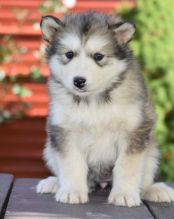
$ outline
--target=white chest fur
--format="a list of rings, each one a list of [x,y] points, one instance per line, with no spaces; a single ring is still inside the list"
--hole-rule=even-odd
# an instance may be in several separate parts
[[[98,131],[102,129],[111,129],[115,131],[120,127],[125,127],[128,131],[136,128],[141,121],[142,113],[141,115],[140,105],[137,103],[122,103],[115,101],[109,103],[99,104],[94,101],[88,104],[84,103],[77,104],[73,103],[72,99],[65,98],[56,98],[51,104],[50,110],[50,114],[51,124],[58,125],[71,130],[77,128],[81,128],[83,127],[89,129],[94,129]]]
[[[66,96],[66,99],[62,98],[52,102],[50,110],[50,115],[51,123],[55,125],[59,125],[67,130],[71,131],[72,135],[71,143],[74,141],[88,161],[91,166],[102,163],[105,163],[107,167],[108,165],[112,165],[116,158],[117,154],[117,143],[121,141],[124,137],[126,133],[136,128],[141,120],[141,114],[140,107],[136,104],[121,104],[116,102],[101,104],[97,104],[96,102],[92,102],[89,104],[83,103],[77,104],[73,104],[72,99],[68,99]]]

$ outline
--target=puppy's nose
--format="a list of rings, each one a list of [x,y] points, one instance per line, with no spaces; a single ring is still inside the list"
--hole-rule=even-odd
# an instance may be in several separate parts
[[[74,81],[73,81],[75,86],[80,89],[82,89],[85,85],[86,79],[85,78],[76,76],[74,79]]]

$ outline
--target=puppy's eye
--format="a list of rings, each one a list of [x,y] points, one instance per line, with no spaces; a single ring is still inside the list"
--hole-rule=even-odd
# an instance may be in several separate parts
[[[69,52],[65,53],[65,56],[70,60],[74,57],[74,53],[71,51],[67,51]]]
[[[100,53],[95,53],[93,57],[96,62],[97,62],[101,61],[104,57],[104,55]]]

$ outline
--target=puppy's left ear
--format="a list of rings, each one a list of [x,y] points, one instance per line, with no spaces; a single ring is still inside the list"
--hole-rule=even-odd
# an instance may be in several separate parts
[[[62,21],[57,18],[53,16],[48,16],[50,15],[42,17],[42,19],[40,23],[41,31],[42,29],[43,38],[50,43],[54,37],[58,30],[59,29],[62,27],[63,27],[63,25]]]
[[[112,27],[115,33],[116,38],[119,44],[127,44],[132,38],[134,34],[135,30],[136,29],[134,24],[127,22],[120,22],[116,24]]]

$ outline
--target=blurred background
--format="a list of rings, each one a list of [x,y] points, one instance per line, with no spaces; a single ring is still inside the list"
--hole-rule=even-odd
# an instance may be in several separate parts
[[[122,16],[126,19],[132,21],[136,24],[137,29],[134,40],[131,42],[131,46],[140,62],[141,66],[155,105],[157,117],[156,136],[159,142],[162,156],[159,174],[163,180],[168,181],[174,180],[174,25],[174,0],[66,0],[32,0],[28,1],[20,0],[0,0],[0,172],[12,173],[17,177],[43,177],[49,174],[42,160],[42,152],[46,136],[45,129],[45,124],[47,113],[48,101],[46,81],[49,74],[44,55],[44,51],[45,45],[41,38],[41,33],[39,27],[39,23],[42,15],[51,14],[60,17],[65,13],[69,11],[78,11],[94,10]]]

